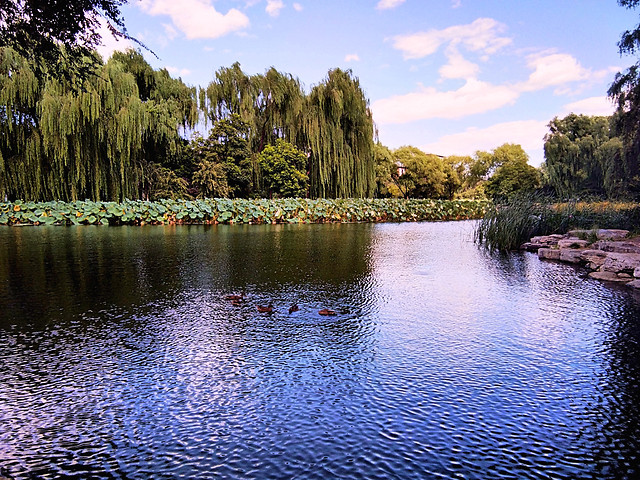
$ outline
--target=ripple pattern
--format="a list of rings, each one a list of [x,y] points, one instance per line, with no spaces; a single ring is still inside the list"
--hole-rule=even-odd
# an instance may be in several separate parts
[[[12,260],[0,254],[0,476],[12,479],[180,479],[203,478],[254,479],[392,479],[438,478],[493,479],[635,479],[640,469],[640,384],[640,301],[625,290],[605,286],[564,265],[542,262],[530,254],[488,257],[471,243],[472,222],[455,223],[318,226],[287,228],[166,230],[162,235],[142,229],[93,229],[89,239],[71,241],[68,230],[55,230],[51,249],[39,250],[42,238],[0,231],[0,244],[11,249]],[[35,269],[19,267],[20,255],[63,272],[55,285]],[[138,272],[122,289],[106,267],[111,261],[119,276]],[[96,259],[99,268],[83,269],[73,255]],[[244,291],[244,302],[235,307],[224,296]],[[258,313],[256,306],[273,303],[274,314]],[[317,313],[323,307],[338,313],[326,318]],[[300,311],[289,313],[291,303],[298,303]],[[98,280],[102,289],[87,286]]]

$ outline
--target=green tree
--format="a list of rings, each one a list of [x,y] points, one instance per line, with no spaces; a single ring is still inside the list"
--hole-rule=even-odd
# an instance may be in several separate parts
[[[571,114],[561,119],[556,117],[549,124],[550,131],[545,137],[545,179],[560,196],[567,197],[585,193],[600,195],[615,193],[616,189],[624,189],[625,177],[629,173],[622,161],[623,156],[620,150],[621,142],[614,134],[609,117],[595,117]]]
[[[262,172],[262,180],[264,188],[268,197],[305,197],[308,186],[308,177],[305,173],[307,158],[305,154],[289,143],[281,139],[277,139],[275,145],[269,145],[265,147],[258,157],[258,162]]]
[[[393,184],[392,173],[396,168],[392,153],[387,147],[378,142],[374,146],[375,171],[376,179],[375,197],[379,198],[383,198],[392,196]]]
[[[196,170],[193,175],[193,184],[197,189],[199,198],[220,198],[229,197],[231,193],[227,179],[227,170],[224,164],[202,159],[197,163]]]
[[[400,169],[404,168],[404,174],[399,171],[395,172],[393,177],[402,195],[406,198],[442,198],[445,194],[445,186],[446,176],[442,159],[436,155],[428,154],[415,147],[410,146],[406,146],[398,149],[393,152],[393,157]]]
[[[621,155],[619,150],[614,147],[615,154],[609,160],[618,164],[608,166],[608,172],[619,172],[606,178],[613,178],[613,182],[607,185],[607,190],[617,189],[628,195],[640,196],[640,59],[625,71],[617,73],[608,93],[617,105],[616,113],[613,118],[616,131],[620,134],[623,150]],[[618,44],[620,55],[637,55],[640,50],[640,24],[635,29],[624,31]],[[640,0],[617,0],[621,6],[634,10],[640,4]]]
[[[540,187],[540,172],[534,167],[528,164],[526,159],[517,157],[503,162],[488,181],[485,186],[486,193],[493,199],[506,198],[512,197],[515,194],[532,191]]]
[[[236,62],[230,67],[224,67],[215,72],[215,78],[207,87],[200,92],[200,100],[201,108],[209,120],[214,123],[233,114],[238,115],[248,126],[248,140],[252,153],[258,153],[268,144],[274,144],[277,138],[282,138],[297,146],[302,142],[303,116],[305,97],[300,81],[291,75],[279,72],[273,66],[263,74],[249,76],[242,71],[240,64]]]
[[[374,126],[369,104],[359,83],[350,70],[335,69],[330,71],[326,79],[312,89],[307,99],[305,114],[305,136],[310,154],[310,191],[312,197],[372,197],[375,187],[374,141]]]
[[[455,157],[446,157],[443,161],[443,167],[445,176],[445,180],[443,185],[444,189],[444,197],[447,199],[452,200],[462,186],[462,180],[463,170],[459,164],[455,161]]]
[[[200,104],[210,121],[217,122],[235,113],[248,125],[247,138],[251,152],[257,155],[267,144],[274,144],[277,139],[283,139],[309,155],[310,195],[314,197],[364,197],[373,195],[375,187],[375,169],[373,148],[374,127],[369,105],[357,78],[353,77],[351,71],[331,70],[326,78],[305,95],[298,79],[270,68],[264,75],[249,76],[242,71],[239,64],[235,63],[231,67],[218,70],[213,81],[200,94]]]
[[[454,155],[444,158],[445,164],[450,166],[455,173],[460,184],[456,190],[456,194],[459,195],[470,198],[474,198],[477,192],[476,188],[478,184],[484,177],[487,173],[488,169],[486,171],[484,168],[480,169],[476,166],[476,169],[472,172],[472,168],[477,160],[470,156],[458,156]],[[484,196],[483,192],[480,197]]]
[[[148,167],[148,179],[150,184],[148,188],[150,200],[155,200],[169,198],[173,199],[184,198],[188,196],[188,182],[183,178],[178,176],[173,170],[151,162]]]
[[[245,198],[252,194],[254,183],[254,166],[247,138],[248,134],[248,125],[236,114],[232,114],[227,118],[216,121],[207,139],[197,136],[192,139],[190,149],[195,169],[193,178],[194,184],[199,190],[200,196],[227,196]]]
[[[33,63],[8,48],[0,48],[0,196],[14,199],[37,200],[62,199],[121,200],[125,198],[145,198],[151,194],[152,162],[162,164],[167,156],[180,150],[183,141],[179,134],[180,126],[195,123],[195,116],[185,116],[185,112],[169,95],[164,102],[159,94],[156,100],[141,98],[136,79],[116,57],[104,64],[100,64],[87,79],[75,78],[50,78],[43,82],[38,80]],[[195,102],[195,92],[180,81],[167,78],[167,82],[184,94],[184,102]],[[83,87],[79,90],[73,87],[78,84]]]
[[[52,0],[1,0],[0,5],[0,47],[9,47],[25,58],[31,59],[34,74],[41,79],[49,75],[70,77],[79,74],[85,80],[97,65],[98,60],[93,54],[93,49],[102,42],[99,30],[101,21],[105,22],[110,32],[116,37],[129,39],[141,45],[138,41],[128,35],[120,9],[128,0],[78,0],[74,1]]]

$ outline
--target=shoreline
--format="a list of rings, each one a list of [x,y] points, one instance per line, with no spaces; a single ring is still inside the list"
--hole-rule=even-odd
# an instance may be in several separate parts
[[[592,230],[573,230],[563,235],[559,234],[533,237],[521,246],[521,250],[536,252],[540,259],[563,262],[586,268],[590,277],[598,280],[625,285],[636,290],[640,289],[640,236],[629,237],[629,230],[607,229]]]

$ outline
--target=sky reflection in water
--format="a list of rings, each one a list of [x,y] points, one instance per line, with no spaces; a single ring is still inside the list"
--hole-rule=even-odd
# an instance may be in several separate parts
[[[539,261],[533,254],[488,256],[471,243],[472,222],[411,224],[100,228],[0,229],[0,435],[0,474],[17,478],[219,478],[422,478],[462,476],[468,478],[633,478],[638,470],[639,334],[640,303],[633,293],[590,280],[572,267]],[[232,307],[225,294],[245,291],[246,303]],[[271,315],[257,313],[255,305],[272,302],[277,310]],[[325,307],[338,311],[336,317],[321,317],[316,311]],[[288,314],[288,307],[296,301],[301,311]]]

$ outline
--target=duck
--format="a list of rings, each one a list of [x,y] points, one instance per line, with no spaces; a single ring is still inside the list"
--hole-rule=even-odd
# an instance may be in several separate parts
[[[263,313],[272,313],[274,312],[274,308],[272,304],[270,302],[268,306],[264,306],[258,305],[257,308],[258,312]]]
[[[244,298],[244,294],[239,294],[241,295],[235,294],[230,294],[225,297],[226,300],[237,301],[239,302],[243,300]]]
[[[236,307],[240,307],[242,305],[242,301],[238,299],[233,299],[231,302],[232,305]]]
[[[299,309],[298,304],[295,303],[291,305],[289,309],[289,314],[299,311]]]
[[[320,315],[331,316],[336,315],[336,312],[332,310],[324,308],[324,309],[319,310],[318,312]]]

